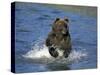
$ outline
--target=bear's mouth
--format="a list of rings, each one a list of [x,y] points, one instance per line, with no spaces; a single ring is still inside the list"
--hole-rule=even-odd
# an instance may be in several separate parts
[[[64,36],[67,32],[66,31],[62,31],[62,33]]]

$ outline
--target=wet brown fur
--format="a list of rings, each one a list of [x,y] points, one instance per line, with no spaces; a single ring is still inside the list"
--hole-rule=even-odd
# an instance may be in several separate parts
[[[58,18],[54,21],[54,22],[52,26],[52,30],[48,35],[47,39],[46,40],[46,45],[49,49],[49,54],[50,52],[51,56],[56,57],[60,54],[56,51],[56,48],[60,48],[58,49],[63,51],[63,55],[66,57],[68,57],[68,56],[70,53],[72,48],[71,43],[71,39],[69,31],[69,27],[68,22],[70,21],[66,18],[67,19],[62,20]],[[52,49],[50,48],[53,47]]]

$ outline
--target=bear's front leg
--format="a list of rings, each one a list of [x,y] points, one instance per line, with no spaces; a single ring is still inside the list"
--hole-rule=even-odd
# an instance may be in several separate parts
[[[48,39],[47,37],[46,41],[46,45],[49,49],[49,51],[50,55],[56,58],[58,56],[58,52],[56,51],[54,47],[52,47],[52,43],[49,37]]]
[[[50,46],[49,51],[50,55],[56,58],[56,56],[57,58],[59,54],[58,53],[55,48],[51,47]]]
[[[46,43],[45,43],[47,47],[52,46],[51,42],[49,38],[47,38],[46,41]]]

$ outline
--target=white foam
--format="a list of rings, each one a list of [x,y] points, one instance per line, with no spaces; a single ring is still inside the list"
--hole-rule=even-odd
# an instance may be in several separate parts
[[[50,58],[51,56],[48,51],[48,49],[45,45],[41,48],[40,48],[37,46],[35,46],[35,48],[24,55],[24,57],[33,59],[36,58],[34,59],[39,58]]]
[[[88,56],[87,55],[86,51],[82,48],[73,49],[68,58],[65,58],[61,56],[63,55],[62,52],[59,51],[60,55],[59,57],[55,58],[50,55],[48,51],[48,48],[44,45],[40,47],[40,43],[39,45],[37,44],[35,44],[32,49],[33,50],[31,50],[24,55],[22,56],[25,58],[34,59],[32,60],[37,59],[38,61],[38,62],[42,63],[40,62],[44,63],[42,62],[46,63],[50,63],[54,62],[61,63],[66,63],[77,62],[83,58]],[[79,49],[81,50],[76,50]]]
[[[68,59],[68,61],[73,62],[77,62],[86,57],[87,57],[87,53],[83,50],[85,49],[79,49],[81,50],[76,51],[78,50],[73,50],[69,56]]]

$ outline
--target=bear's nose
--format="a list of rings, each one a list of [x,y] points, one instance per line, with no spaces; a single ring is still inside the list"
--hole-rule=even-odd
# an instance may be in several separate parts
[[[62,30],[64,28],[62,26],[58,26],[57,28],[58,30]]]

